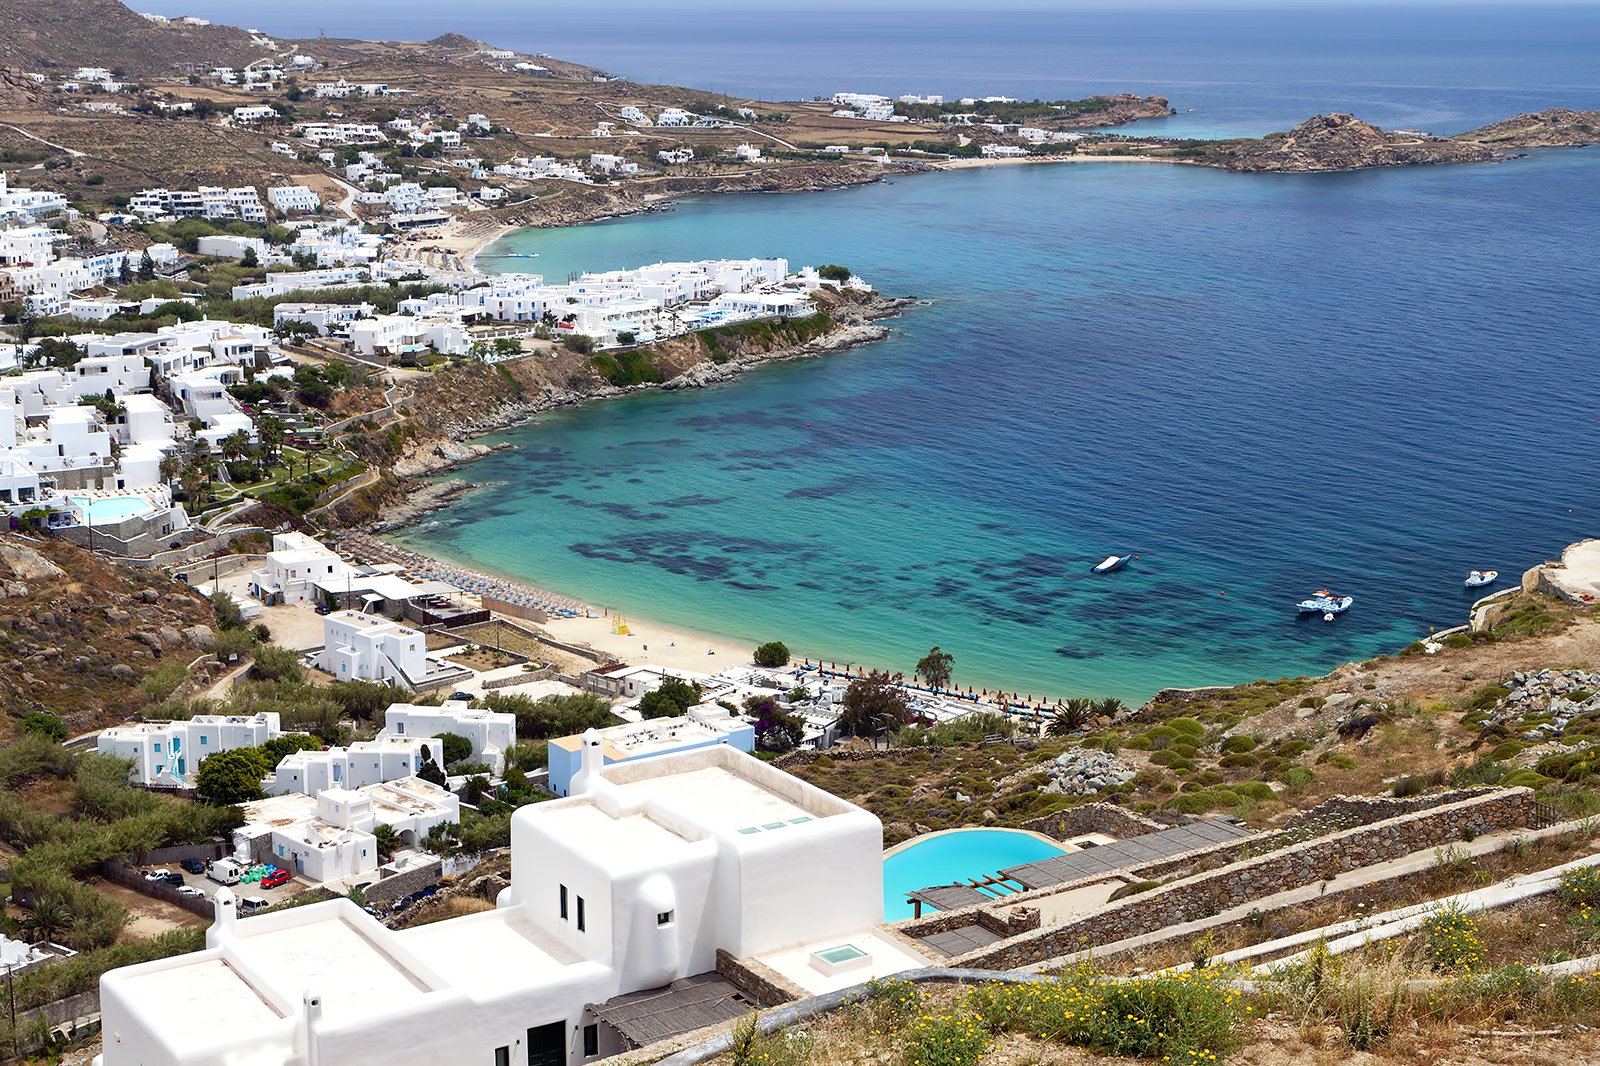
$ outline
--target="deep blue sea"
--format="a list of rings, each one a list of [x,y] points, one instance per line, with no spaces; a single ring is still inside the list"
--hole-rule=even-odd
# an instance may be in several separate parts
[[[1146,696],[1158,688],[1322,671],[1463,620],[1465,570],[1493,566],[1509,577],[1597,529],[1600,434],[1592,393],[1600,328],[1600,149],[1539,153],[1503,164],[1309,176],[1246,176],[1138,163],[1006,168],[925,176],[821,195],[722,197],[656,215],[511,238],[549,276],[677,258],[764,255],[848,264],[883,290],[931,301],[898,320],[893,340],[835,357],[763,369],[716,390],[649,395],[553,414],[503,437],[518,445],[467,469],[488,487],[406,535],[415,545],[647,617],[724,634],[785,639],[800,653],[908,669],[935,642],[956,654],[958,682],[1064,695]],[[1316,111],[1351,110],[1384,124],[1452,132],[1537,106],[1600,107],[1600,5],[1196,11],[895,12],[830,4],[800,12],[714,4],[622,12],[605,3],[547,11],[470,1],[447,8],[404,2],[343,4],[335,12],[285,0],[256,16],[263,30],[423,37],[450,29],[635,75],[770,97],[857,90],[1060,96],[1115,88],[1165,94],[1185,110],[1168,128],[1221,135],[1282,129]],[[1356,596],[1356,606],[1334,624],[1296,618],[1293,602],[1324,586]],[[1112,551],[1140,555],[1124,573],[1096,579],[1087,568]],[[251,4],[230,2],[213,13],[248,21]]]

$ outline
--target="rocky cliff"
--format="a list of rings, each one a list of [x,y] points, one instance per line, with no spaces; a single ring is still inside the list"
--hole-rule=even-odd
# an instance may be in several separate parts
[[[1056,129],[1088,129],[1120,125],[1143,119],[1165,117],[1176,114],[1167,98],[1159,96],[1141,97],[1135,94],[1119,94],[1095,98],[1106,103],[1102,109],[1041,122],[1043,126]]]

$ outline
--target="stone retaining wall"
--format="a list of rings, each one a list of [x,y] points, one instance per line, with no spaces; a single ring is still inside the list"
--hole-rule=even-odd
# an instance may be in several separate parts
[[[998,969],[1013,969],[1218,913],[1223,909],[1284,890],[1324,880],[1338,874],[1495,830],[1526,826],[1535,799],[1530,789],[1514,788],[1406,815],[1313,840],[1158,888],[1076,920],[994,944],[951,960],[951,965]]]
[[[1125,839],[1164,829],[1168,827],[1111,803],[1093,802],[1021,822],[1019,828],[1062,840],[1097,832]]]
[[[438,883],[442,875],[442,864],[436,859],[408,871],[377,880],[362,891],[368,902],[389,904],[418,890]]]
[[[806,998],[808,993],[775,970],[754,959],[737,959],[724,949],[718,948],[715,966],[718,973],[763,1007],[769,1007]]]
[[[1288,830],[1333,819],[1350,820],[1363,824],[1437,807],[1489,794],[1498,790],[1486,787],[1402,798],[1390,797],[1343,796],[1331,797],[1315,807],[1300,813],[1287,820],[1280,828]]]

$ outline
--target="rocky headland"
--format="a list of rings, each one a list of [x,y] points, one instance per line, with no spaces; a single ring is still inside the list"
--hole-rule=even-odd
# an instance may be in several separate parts
[[[1310,117],[1290,130],[1257,139],[1179,143],[1167,158],[1245,173],[1342,171],[1378,167],[1490,162],[1520,150],[1550,147],[1577,147],[1600,144],[1600,111],[1550,110],[1520,115],[1448,138],[1411,130],[1388,131],[1349,114],[1334,113]]]

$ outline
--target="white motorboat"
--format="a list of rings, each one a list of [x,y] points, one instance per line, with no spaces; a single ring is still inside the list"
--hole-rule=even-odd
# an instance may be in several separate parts
[[[1473,570],[1467,576],[1463,585],[1468,588],[1476,588],[1486,586],[1494,582],[1499,576],[1497,570]]]

